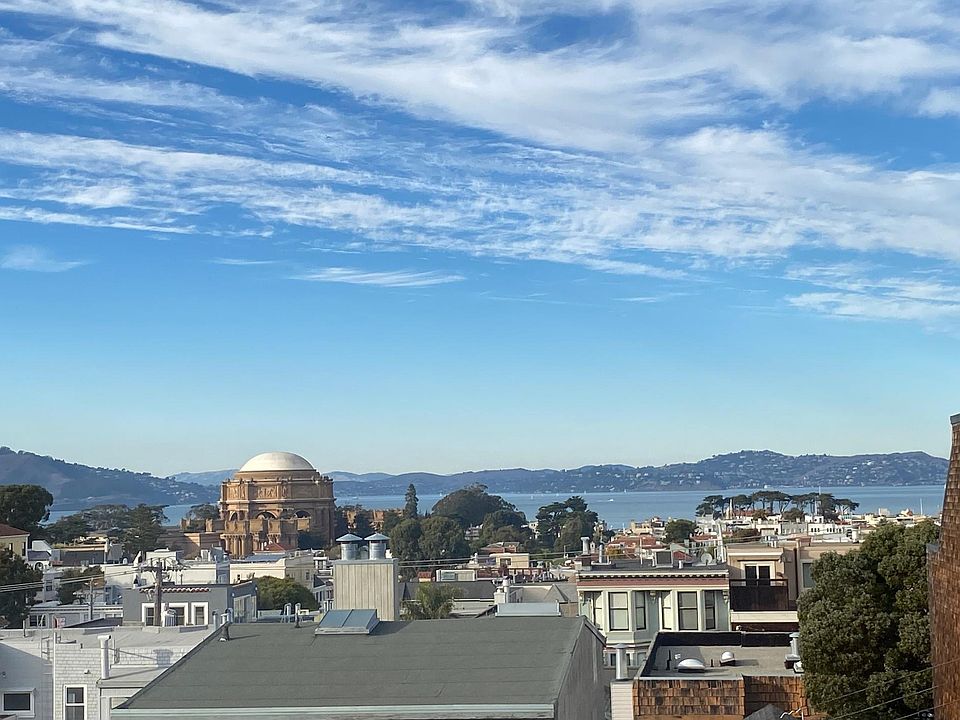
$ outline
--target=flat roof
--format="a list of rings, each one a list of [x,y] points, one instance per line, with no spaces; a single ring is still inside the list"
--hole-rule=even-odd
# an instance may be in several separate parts
[[[665,631],[658,634],[653,643],[650,654],[640,674],[639,678],[684,678],[693,679],[702,678],[714,680],[735,679],[744,676],[794,676],[794,671],[785,667],[785,658],[790,652],[790,634],[777,632],[765,633],[745,633],[729,631]],[[697,673],[678,672],[677,663],[689,659],[699,660],[705,667],[705,671]],[[728,651],[734,654],[736,662],[732,665],[720,666],[721,655]]]
[[[578,638],[588,629],[583,618],[547,617],[522,617],[463,621],[431,620],[380,623],[367,635],[315,635],[313,624],[247,624],[229,625],[229,641],[219,641],[220,632],[196,648],[121,707],[138,715],[148,710],[173,711],[178,709],[285,708],[413,707],[515,705],[552,707],[558,695]]]

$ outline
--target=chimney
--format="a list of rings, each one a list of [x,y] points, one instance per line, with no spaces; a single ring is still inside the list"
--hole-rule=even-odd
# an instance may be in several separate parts
[[[590,537],[586,536],[581,537],[582,549],[581,554],[587,556],[585,555],[590,555]]]
[[[603,543],[600,543],[598,547],[598,564],[604,564],[606,561],[604,550],[605,552],[605,547]]]
[[[365,539],[367,541],[369,550],[369,559],[374,560],[379,560],[386,559],[386,548],[390,538],[380,533],[376,533],[369,536]]]
[[[615,679],[618,681],[625,681],[630,679],[627,667],[627,644],[619,643],[613,647],[616,651],[616,675]]]
[[[101,679],[105,680],[110,678],[110,651],[109,644],[112,636],[108,634],[98,636],[100,647],[101,673]]]
[[[503,603],[511,603],[510,594],[510,589],[511,585],[509,576],[504,576],[502,583],[502,589],[504,596]]]
[[[358,559],[358,545],[363,539],[353,534],[348,533],[340,537],[336,540],[341,546],[341,560],[354,561]]]

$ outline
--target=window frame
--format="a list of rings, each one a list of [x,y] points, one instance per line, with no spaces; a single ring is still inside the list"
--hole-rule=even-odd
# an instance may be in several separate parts
[[[89,696],[88,689],[88,685],[64,685],[63,690],[63,716],[64,720],[88,720],[88,700]],[[68,702],[68,693],[72,690],[81,690],[83,699],[82,702],[76,702],[72,703]],[[68,709],[82,708],[82,718],[68,718]]]
[[[35,692],[35,688],[16,688],[6,688],[0,691],[0,710],[5,713],[11,713],[23,718],[34,718],[36,713]],[[8,709],[6,706],[6,695],[26,695],[29,700],[29,709],[25,710],[20,710]]]
[[[205,602],[198,602],[196,603],[192,603],[190,607],[190,624],[194,626],[209,625],[210,623],[209,603]],[[197,623],[197,612],[203,610],[204,623]]]
[[[703,591],[704,619],[704,630],[717,630],[717,591],[713,590]]]
[[[647,608],[646,591],[641,590],[639,591],[633,591],[633,610],[634,628],[637,630],[647,630]]]
[[[611,591],[607,593],[607,609],[608,629],[611,631],[630,631],[630,594],[626,591]],[[623,607],[614,605],[614,596],[622,597]],[[615,611],[618,615],[618,619],[622,620],[622,623],[615,623]],[[622,612],[622,617],[618,614]]]
[[[695,591],[677,591],[677,610],[678,630],[683,631],[696,630],[700,630],[699,613],[699,592]],[[684,614],[692,610],[694,612],[696,620],[693,627],[687,627],[684,618]],[[684,605],[684,596],[692,596],[692,605]],[[687,599],[689,603],[689,597]]]

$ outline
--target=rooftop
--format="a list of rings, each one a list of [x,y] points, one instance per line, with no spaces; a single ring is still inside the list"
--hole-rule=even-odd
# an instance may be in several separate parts
[[[265,452],[257,455],[250,459],[240,468],[239,472],[269,472],[299,470],[308,470],[313,471],[314,467],[303,457],[293,453],[285,452]]]
[[[790,637],[788,633],[746,633],[725,631],[701,632],[660,632],[655,639],[646,662],[640,673],[641,678],[701,678],[711,680],[734,679],[744,676],[793,676],[795,671],[786,668],[784,662],[786,655],[790,653]],[[704,672],[696,673],[677,672],[677,663],[689,659],[699,660],[706,668]],[[735,655],[735,664],[720,666],[721,654],[729,651]]]
[[[315,635],[313,625],[241,624],[229,626],[230,641],[207,640],[124,705],[122,709],[170,711],[182,708],[210,709],[249,708],[303,708],[417,706],[551,705],[555,702],[578,638],[588,630],[583,618],[527,617],[452,622],[447,620],[379,623],[368,635]]]
[[[0,523],[0,537],[15,536],[28,536],[29,534],[27,531],[21,530],[11,526],[4,524]]]

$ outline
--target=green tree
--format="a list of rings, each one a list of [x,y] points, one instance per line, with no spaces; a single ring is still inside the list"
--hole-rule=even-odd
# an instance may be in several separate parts
[[[830,552],[815,562],[812,570],[815,587],[803,593],[799,598],[800,640],[805,673],[804,683],[808,697],[817,710],[833,716],[861,713],[870,708],[870,718],[891,720],[932,706],[927,592],[926,545],[936,540],[939,530],[930,520],[910,528],[892,524],[880,526],[869,534],[858,550],[841,556]]]
[[[526,519],[523,513],[511,510],[498,510],[485,516],[481,529],[479,543],[481,547],[485,545],[497,542],[520,542],[526,544],[532,537],[532,533],[526,526]]]
[[[405,494],[405,503],[402,514],[405,519],[415,519],[419,517],[418,499],[415,486],[411,483],[408,487]]]
[[[401,513],[394,510],[388,510],[384,512],[382,530],[380,531],[387,535],[390,535],[394,527],[396,527],[399,523],[405,519]]]
[[[516,511],[516,507],[506,501],[502,497],[487,493],[487,487],[481,484],[475,484],[455,491],[441,498],[432,508],[432,514],[451,518],[457,521],[464,529],[480,525],[488,514],[501,510],[507,510]]]
[[[220,512],[218,506],[214,504],[206,503],[192,506],[186,514],[184,518],[186,520],[188,529],[195,531],[201,531],[205,529],[207,520],[216,520],[220,518]]]
[[[50,492],[38,485],[20,484],[0,486],[0,522],[9,525],[38,537],[42,535],[41,524],[49,518],[49,508],[53,503],[54,499]]]
[[[20,591],[8,591],[0,592],[0,628],[20,628],[28,614],[30,601],[36,593],[35,589]],[[38,582],[42,578],[42,574],[29,566],[18,556],[8,549],[0,550],[0,587]]]
[[[561,532],[571,517],[578,516],[585,535],[600,540],[595,531],[599,519],[596,512],[590,511],[582,497],[574,496],[562,502],[556,502],[541,507],[537,515],[537,533],[539,541],[544,548],[552,548],[563,551],[576,549],[572,547],[564,548],[560,542]],[[576,547],[580,544],[578,537]],[[570,530],[567,535],[569,540]]]
[[[574,552],[581,548],[581,537],[591,537],[593,534],[593,528],[587,525],[585,521],[582,513],[572,513],[564,522],[559,534],[555,547],[556,550],[562,552]]]
[[[46,539],[52,543],[58,543],[69,544],[87,535],[91,529],[90,525],[81,514],[72,514],[62,518],[47,526],[45,526],[43,531]]]
[[[124,544],[126,554],[133,559],[139,554],[148,552],[157,549],[159,539],[162,532],[162,523],[166,520],[162,505],[151,506],[142,503],[128,511],[127,526],[121,534],[121,538]]]
[[[462,596],[462,592],[457,586],[441,583],[419,583],[416,600],[406,602],[403,610],[405,617],[412,620],[437,619],[449,618],[454,605],[454,601]]]
[[[675,519],[667,522],[664,528],[664,534],[663,539],[667,544],[672,543],[685,544],[690,538],[697,528],[696,523],[690,520],[684,519]]]
[[[797,508],[790,508],[783,511],[780,515],[781,520],[785,522],[803,522],[806,516],[804,510]]]
[[[130,527],[130,507],[120,504],[101,504],[93,507],[76,514],[89,524],[91,530],[120,533]]]
[[[421,520],[422,535],[419,540],[419,549],[424,559],[433,560],[441,560],[455,558],[464,558],[470,556],[470,549],[465,539],[463,527],[454,519],[440,515],[435,515]]]
[[[73,568],[65,570],[60,577],[60,586],[58,590],[58,601],[63,605],[73,604],[77,599],[81,591],[90,586],[89,582],[77,582],[78,579],[94,577],[93,588],[103,587],[103,578],[98,576],[102,575],[102,570],[98,565],[81,569]]]
[[[735,528],[731,534],[731,537],[734,542],[742,542],[755,541],[760,539],[760,532],[754,528],[741,527],[743,528]]]
[[[303,608],[310,610],[316,610],[318,605],[314,596],[307,588],[290,578],[280,578],[265,576],[256,578],[257,592],[257,605],[259,609],[272,610],[282,610],[287,602],[294,606],[299,602]]]

